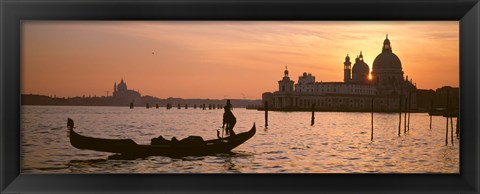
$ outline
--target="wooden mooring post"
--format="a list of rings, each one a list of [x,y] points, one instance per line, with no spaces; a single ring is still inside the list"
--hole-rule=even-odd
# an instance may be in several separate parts
[[[453,145],[454,142],[452,141],[454,140],[453,133],[453,128],[454,130],[453,123],[453,117],[450,117],[450,121],[451,131],[451,144]]]
[[[401,119],[402,111],[401,113],[402,101],[402,95],[400,95],[399,98],[399,119],[398,132],[398,136],[400,136],[401,132]]]
[[[198,108],[197,107],[196,103],[195,105],[194,103],[194,109]]]
[[[446,117],[446,131],[445,144],[448,145],[448,117]]]
[[[411,92],[409,92],[408,103],[408,118],[407,131],[409,131],[410,127],[410,122],[411,106],[411,102],[412,104],[411,99]]]
[[[180,109],[181,109],[181,107],[180,103],[178,103],[177,108]]]
[[[206,105],[204,103],[202,109],[205,110],[206,109]]]
[[[185,104],[185,109],[188,109],[188,104]]]
[[[132,101],[130,104],[130,109],[134,109],[134,103]]]
[[[459,135],[459,122],[458,121],[459,117],[457,115],[456,120],[456,136],[458,139]]]
[[[265,108],[265,128],[269,127],[268,126],[268,101],[265,101],[264,110]]]
[[[371,141],[373,141],[373,134],[374,132],[373,121],[374,105],[374,98],[372,98],[371,103]]]
[[[449,90],[447,90],[446,102],[445,115],[443,116],[446,116],[446,133],[445,144],[448,145],[448,124],[449,120],[448,122],[449,114]]]
[[[407,129],[407,115],[408,103],[408,99],[406,96],[405,100],[404,111],[404,134],[406,133]]]
[[[312,104],[312,109],[311,122],[311,126],[313,126],[315,122],[315,103]]]
[[[156,105],[156,109],[158,109],[159,108],[159,104],[157,103]]]
[[[212,105],[210,103],[209,105],[209,110],[213,109],[212,108]]]
[[[430,116],[429,114],[430,118],[430,129],[432,129],[432,116],[430,112]],[[430,110],[431,113],[433,111],[433,100],[431,100]]]
[[[148,102],[146,105],[146,109],[149,109],[150,107]]]

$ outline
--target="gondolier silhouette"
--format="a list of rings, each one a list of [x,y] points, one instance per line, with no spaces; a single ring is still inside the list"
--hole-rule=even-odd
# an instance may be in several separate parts
[[[230,101],[231,100],[227,100],[227,104],[226,107],[227,105],[230,109],[231,111],[233,109],[232,105]]]
[[[225,111],[223,115],[223,123],[222,128],[225,128],[227,135],[234,136],[235,134],[235,132],[233,130],[234,127],[236,123],[236,118],[233,114],[231,110],[231,105],[226,104],[228,105],[224,107],[224,109]]]

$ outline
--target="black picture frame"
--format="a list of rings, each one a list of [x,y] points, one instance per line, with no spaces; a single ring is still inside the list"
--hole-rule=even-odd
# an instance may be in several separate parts
[[[181,0],[177,1],[167,0],[142,1],[72,0],[0,0],[0,60],[0,139],[0,193],[74,193],[117,193],[121,192],[140,193],[152,192],[167,193],[174,192],[215,193],[245,193],[249,192],[262,193],[354,193],[391,192],[400,193],[422,192],[437,193],[479,193],[479,146],[479,120],[480,30],[480,5],[478,0],[392,0],[388,1],[374,0],[246,0]],[[20,27],[22,20],[336,20],[447,20],[460,21],[460,126],[461,130],[460,153],[460,174],[20,174]]]

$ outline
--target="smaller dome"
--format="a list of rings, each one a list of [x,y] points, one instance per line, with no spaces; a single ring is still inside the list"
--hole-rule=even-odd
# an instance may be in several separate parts
[[[352,69],[352,74],[368,74],[370,70],[369,67],[364,61],[358,60],[354,65]]]
[[[359,60],[359,61],[355,63],[352,69],[352,81],[355,82],[362,83],[366,83],[368,82],[368,78],[369,72],[370,72],[369,67],[363,60]]]

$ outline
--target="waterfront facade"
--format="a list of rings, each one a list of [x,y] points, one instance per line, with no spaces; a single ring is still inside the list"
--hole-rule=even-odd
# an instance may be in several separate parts
[[[262,98],[263,104],[268,103],[269,108],[273,110],[311,110],[313,107],[315,110],[338,111],[371,111],[373,102],[373,110],[378,111],[392,112],[394,111],[410,109],[414,111],[417,109],[416,98],[416,86],[411,79],[405,78],[400,59],[393,53],[388,34],[382,46],[382,51],[374,60],[371,74],[368,64],[364,61],[362,51],[355,59],[355,63],[351,67],[350,57],[347,55],[343,64],[344,76],[343,82],[317,82],[315,77],[310,73],[304,73],[300,76],[296,84],[290,78],[288,69],[285,70],[282,80],[278,81],[279,86],[278,91],[263,93]]]

